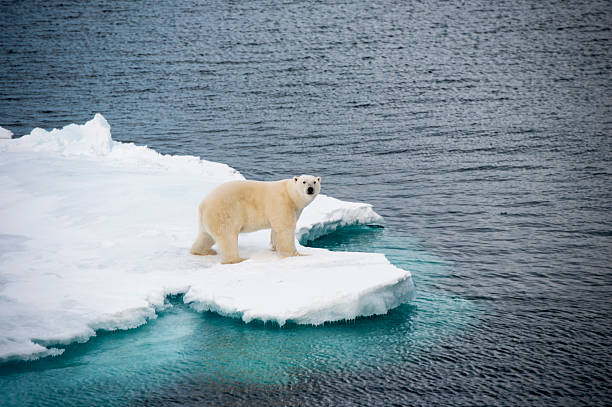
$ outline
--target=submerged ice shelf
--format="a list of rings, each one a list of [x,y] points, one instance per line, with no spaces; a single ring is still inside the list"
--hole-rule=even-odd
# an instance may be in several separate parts
[[[196,209],[201,198],[219,183],[244,177],[226,165],[202,160],[197,157],[162,155],[148,148],[112,141],[109,124],[98,114],[83,126],[74,124],[49,132],[38,128],[20,139],[0,139],[0,360],[35,358],[63,353],[61,346],[76,341],[86,341],[100,329],[126,329],[138,326],[155,317],[168,295],[183,293],[183,300],[197,310],[209,310],[248,321],[255,320],[315,324],[383,313],[411,299],[415,293],[410,273],[392,266],[382,254],[336,252],[299,246],[299,250],[308,256],[280,259],[268,249],[269,230],[240,235],[240,251],[250,260],[234,265],[220,265],[218,256],[192,256],[188,250],[196,234]],[[299,242],[305,242],[347,225],[379,223],[383,220],[368,204],[344,202],[321,194],[302,214],[296,232]]]

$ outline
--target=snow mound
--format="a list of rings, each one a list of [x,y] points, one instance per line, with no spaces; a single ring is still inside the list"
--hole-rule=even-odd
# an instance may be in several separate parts
[[[124,143],[113,141],[111,135],[110,126],[106,120],[101,114],[97,113],[94,118],[83,125],[73,124],[68,125],[61,129],[54,129],[49,131],[36,127],[31,133],[4,145],[4,149],[13,152],[41,152],[56,153],[66,157],[74,157],[105,160],[116,163],[137,165],[152,168],[159,168],[175,172],[192,174],[215,178],[218,182],[233,179],[244,179],[239,172],[225,164],[202,160],[198,157],[192,156],[180,156],[159,154],[155,151],[144,146],[137,146],[132,143]]]
[[[383,255],[366,253],[343,253],[298,246],[306,256],[280,259],[268,249],[269,230],[239,236],[241,255],[250,259],[237,265],[220,265],[218,256],[192,256],[188,251],[197,233],[197,206],[205,194],[222,182],[243,177],[227,165],[201,160],[197,157],[162,155],[146,147],[113,141],[107,121],[98,114],[84,125],[71,124],[60,130],[46,131],[38,128],[20,139],[0,140],[0,360],[27,359],[62,354],[61,344],[86,341],[100,330],[130,329],[156,317],[156,311],[166,306],[166,296],[183,293],[183,300],[197,310],[209,310],[248,321],[253,320],[315,324],[383,313],[413,298],[414,290],[410,273],[392,266]],[[366,204],[350,203],[321,195],[302,213],[296,234],[300,241],[307,241],[346,225],[379,223],[383,220]]]
[[[12,131],[11,131],[0,126],[0,139],[11,139],[13,135]]]

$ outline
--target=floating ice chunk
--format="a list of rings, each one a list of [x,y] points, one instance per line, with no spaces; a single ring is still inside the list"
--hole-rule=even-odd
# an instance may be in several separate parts
[[[382,225],[384,222],[383,218],[375,212],[370,204],[341,201],[335,198],[320,194],[311,205],[307,206],[303,211],[296,227],[296,236],[301,243],[305,243],[316,239],[322,236],[333,232],[337,229],[342,227],[354,225]]]
[[[184,293],[184,300],[199,310],[211,310],[248,321],[254,320],[316,324],[383,313],[413,298],[413,286],[410,273],[392,266],[381,254],[331,252],[321,249],[298,247],[306,256],[280,259],[268,248],[269,230],[239,236],[240,250],[249,260],[236,265],[220,265],[218,256],[192,256],[188,250],[196,235],[197,206],[204,195],[222,182],[243,177],[226,165],[201,160],[197,157],[161,155],[146,147],[112,141],[109,125],[100,114],[84,125],[72,125],[48,132],[39,128],[23,138],[0,141],[0,360],[33,358],[61,354],[60,346],[76,341],[86,341],[100,329],[129,329],[143,324],[155,317],[168,295]],[[367,204],[349,203],[321,195],[302,213],[296,235],[304,242],[345,225],[378,223],[383,220]]]
[[[10,338],[0,338],[0,361],[21,360],[34,360],[49,356],[56,356],[61,355],[65,350],[52,347],[48,348],[34,343],[30,341],[14,341]]]
[[[13,135],[12,131],[9,130],[2,127],[0,127],[0,139],[11,139]]]

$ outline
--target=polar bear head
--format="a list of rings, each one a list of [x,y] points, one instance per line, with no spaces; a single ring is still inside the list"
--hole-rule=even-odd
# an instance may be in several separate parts
[[[308,204],[319,194],[321,185],[321,177],[317,177],[310,175],[301,175],[293,178],[292,182],[294,189],[300,197]]]

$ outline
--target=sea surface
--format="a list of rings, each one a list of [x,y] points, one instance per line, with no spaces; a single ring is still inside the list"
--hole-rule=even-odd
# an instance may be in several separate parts
[[[168,299],[175,304],[146,325],[129,331],[101,332],[87,343],[70,345],[61,357],[0,365],[0,404],[4,406],[385,405],[603,406],[612,403],[612,4],[608,1],[281,1],[1,1],[0,6],[0,125],[22,136],[36,127],[51,128],[88,121],[98,111],[109,120],[115,140],[146,145],[162,153],[195,155],[230,165],[250,179],[274,180],[304,173],[323,176],[323,193],[346,200],[369,202],[386,220],[385,228],[351,227],[307,244],[334,250],[383,252],[396,266],[413,271],[417,299],[384,315],[319,326],[249,324],[182,306],[180,297]]]

